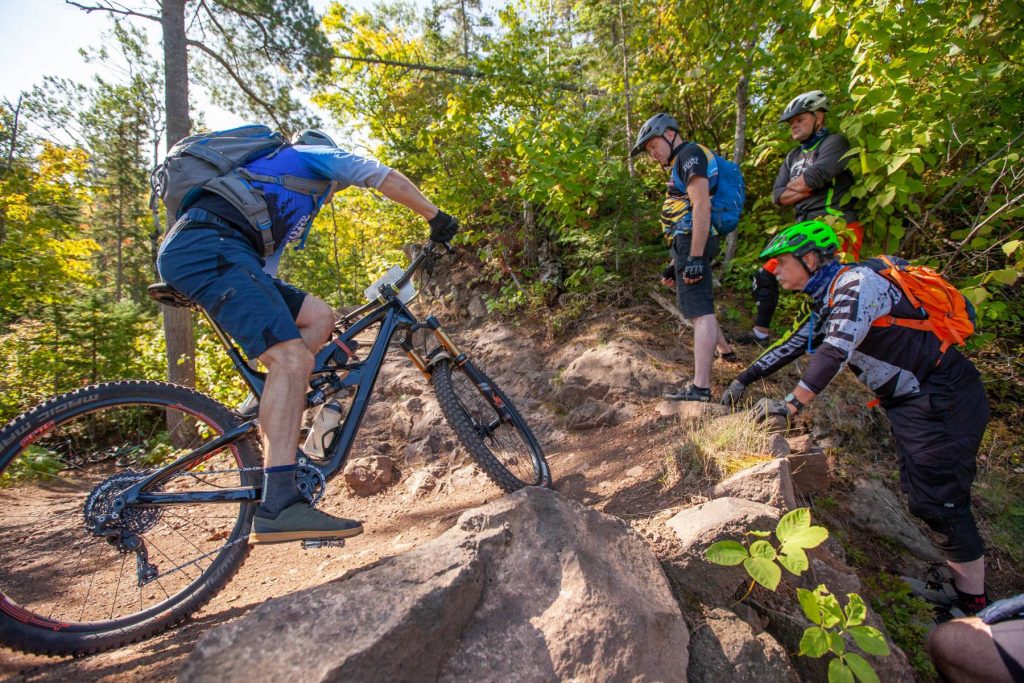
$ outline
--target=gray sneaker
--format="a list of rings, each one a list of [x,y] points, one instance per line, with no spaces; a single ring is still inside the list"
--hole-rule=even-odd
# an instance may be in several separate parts
[[[273,518],[256,515],[253,520],[252,529],[249,539],[250,544],[287,542],[302,540],[341,539],[356,536],[363,532],[362,524],[358,521],[334,517],[318,510],[304,500],[290,505]]]

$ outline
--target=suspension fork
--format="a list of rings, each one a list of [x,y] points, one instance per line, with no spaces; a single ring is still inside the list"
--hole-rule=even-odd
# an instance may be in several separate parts
[[[469,359],[466,354],[462,352],[434,316],[428,316],[424,321],[423,326],[431,330],[439,343],[439,347],[431,351],[426,358],[416,350],[407,336],[400,345],[417,368],[429,379],[432,372],[432,367],[436,359],[442,352],[449,357],[452,363],[462,369],[496,412],[503,420],[508,419],[509,415],[504,401],[493,389],[490,383]]]

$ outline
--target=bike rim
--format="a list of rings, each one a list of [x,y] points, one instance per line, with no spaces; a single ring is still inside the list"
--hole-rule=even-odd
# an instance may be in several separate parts
[[[143,539],[148,556],[119,547],[95,533],[97,515],[109,513],[117,492],[137,481],[141,473],[166,464],[224,432],[222,427],[207,415],[177,404],[152,402],[127,404],[114,402],[69,416],[44,426],[2,467],[0,485],[0,610],[21,621],[54,630],[87,631],[136,623],[166,611],[195,592],[194,586],[215,570],[230,546],[244,541],[244,516],[239,504],[190,503],[171,507],[128,509],[113,526]],[[162,485],[161,490],[180,492],[238,487],[242,482],[242,460],[233,445]]]
[[[520,419],[504,397],[500,397],[505,404],[503,415],[495,409],[472,380],[461,368],[451,367],[452,389],[462,409],[470,418],[477,434],[496,460],[515,477],[526,485],[538,485],[542,478],[541,465],[531,440],[519,426]]]

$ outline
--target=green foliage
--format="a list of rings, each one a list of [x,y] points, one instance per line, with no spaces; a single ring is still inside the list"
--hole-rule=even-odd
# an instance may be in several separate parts
[[[866,578],[865,582],[871,597],[872,608],[882,617],[886,630],[893,641],[908,657],[912,666],[925,680],[934,680],[937,676],[926,646],[928,634],[933,625],[934,607],[926,601],[912,594],[908,585],[897,576],[885,572]]]
[[[805,550],[819,546],[828,536],[827,528],[811,525],[809,508],[799,508],[788,513],[781,518],[775,530],[779,545],[775,546],[765,539],[771,537],[771,532],[749,531],[745,536],[759,538],[747,546],[738,542],[727,540],[714,543],[706,551],[706,555],[711,562],[728,566],[742,564],[754,581],[770,590],[776,590],[782,576],[780,566],[797,576],[809,567]]]
[[[884,636],[878,629],[864,624],[867,614],[867,607],[860,595],[847,594],[847,603],[844,608],[823,584],[812,591],[797,589],[797,595],[802,611],[813,626],[806,628],[800,642],[799,655],[819,658],[831,652],[836,657],[829,662],[829,682],[858,680],[862,683],[875,683],[879,680],[872,666],[857,653],[847,652],[844,636],[849,636],[864,653],[885,657],[890,651]],[[728,566],[743,565],[753,581],[774,592],[782,578],[780,565],[796,576],[810,567],[804,550],[816,547],[827,539],[828,531],[823,527],[811,525],[810,509],[799,507],[780,518],[774,533],[780,544],[776,547],[768,540],[773,533],[768,531],[747,531],[744,536],[758,539],[747,544],[731,540],[719,541],[708,547],[705,553],[710,562]]]
[[[57,454],[37,446],[30,446],[8,467],[0,475],[0,488],[38,479],[46,480],[60,472],[65,466]]]

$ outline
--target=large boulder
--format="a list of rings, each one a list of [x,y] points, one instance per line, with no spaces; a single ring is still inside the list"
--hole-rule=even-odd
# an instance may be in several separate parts
[[[463,514],[454,528],[425,545],[337,581],[265,603],[244,617],[211,631],[201,639],[180,673],[180,680],[426,681],[681,680],[688,665],[688,629],[656,558],[643,541],[620,520],[583,507],[549,490],[528,488]]]
[[[724,540],[743,540],[745,532],[753,530],[774,530],[781,515],[780,510],[768,505],[734,497],[723,497],[682,511],[667,521],[666,525],[676,534],[680,549],[665,565],[672,578],[688,592],[704,603],[713,606],[729,604],[740,587],[749,583],[749,578],[743,566],[724,566],[712,563],[705,558],[705,550],[713,543]]]
[[[849,497],[851,511],[850,520],[855,526],[898,544],[907,549],[911,557],[928,562],[937,563],[943,561],[943,556],[911,519],[905,509],[905,505],[888,489],[880,481],[872,479],[859,479]]]
[[[792,510],[797,506],[788,461],[783,458],[777,458],[743,470],[714,486],[711,491],[711,498],[734,497],[762,503],[785,510]]]
[[[799,683],[799,679],[788,658],[785,650],[769,633],[757,633],[742,619],[731,611],[721,608],[713,608],[708,611],[702,624],[695,624],[690,643],[690,658],[687,676],[688,683],[718,683],[725,681],[732,683]]]
[[[564,360],[567,364],[555,382],[558,399],[565,404],[574,406],[589,401],[598,401],[608,404],[615,403],[619,398],[635,399],[639,396],[655,396],[662,381],[659,373],[651,363],[641,347],[630,340],[616,339],[605,344],[586,349]]]

